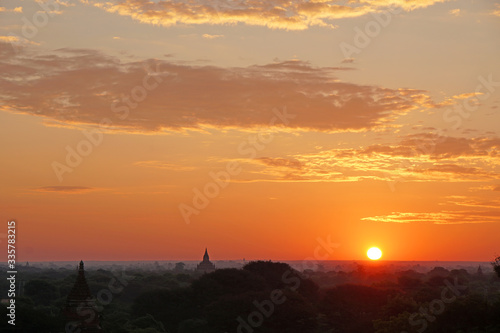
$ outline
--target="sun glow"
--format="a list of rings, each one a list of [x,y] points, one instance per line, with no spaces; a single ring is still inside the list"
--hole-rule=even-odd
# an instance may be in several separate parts
[[[379,248],[375,247],[371,247],[373,248],[368,249],[367,254],[368,258],[372,260],[377,260],[381,258],[382,256],[382,252]]]

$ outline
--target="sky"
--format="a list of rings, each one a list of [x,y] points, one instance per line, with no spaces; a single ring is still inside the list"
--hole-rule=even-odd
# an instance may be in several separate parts
[[[207,246],[213,260],[363,260],[370,246],[379,246],[385,260],[490,261],[499,254],[500,208],[500,38],[500,0],[360,0],[340,1],[226,0],[158,1],[136,0],[3,0],[0,4],[0,149],[2,156],[0,202],[0,241],[6,243],[7,221],[15,220],[18,261],[117,260],[200,260]]]

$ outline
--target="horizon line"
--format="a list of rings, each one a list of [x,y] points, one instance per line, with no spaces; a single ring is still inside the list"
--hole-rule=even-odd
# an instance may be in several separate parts
[[[16,266],[19,266],[27,262],[32,263],[59,263],[80,262],[80,260],[87,262],[158,262],[179,261],[177,262],[186,261],[200,262],[200,259],[142,259],[120,260],[91,260],[79,259],[77,260],[48,260],[36,261],[24,260],[16,262]],[[363,259],[332,259],[328,260],[313,260],[317,262],[332,262],[339,261],[352,262],[363,261],[376,263],[403,262],[431,262],[470,263],[474,262],[481,263],[491,263],[493,260],[447,260],[385,260],[381,259],[377,260]],[[290,259],[292,260],[284,259],[253,259],[249,260],[243,259],[216,259],[210,261],[241,261],[248,262],[261,261],[284,262],[300,262],[309,261],[311,260],[299,259]],[[7,264],[7,262],[0,261],[0,264]]]

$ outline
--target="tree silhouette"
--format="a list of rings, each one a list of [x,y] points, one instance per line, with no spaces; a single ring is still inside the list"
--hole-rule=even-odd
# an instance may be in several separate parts
[[[491,263],[495,271],[500,278],[500,256],[499,256]]]

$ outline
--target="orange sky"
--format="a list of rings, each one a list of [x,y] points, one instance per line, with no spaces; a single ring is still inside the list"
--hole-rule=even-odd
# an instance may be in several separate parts
[[[4,244],[7,220],[17,220],[18,261],[81,260],[195,260],[208,246],[212,259],[253,259],[298,260],[314,256],[319,240],[328,238],[338,246],[327,257],[333,260],[365,259],[366,250],[373,245],[382,248],[385,260],[440,260],[489,261],[500,253],[497,236],[500,229],[500,69],[498,65],[500,1],[395,0],[357,1],[255,1],[251,7],[244,1],[27,1],[4,1],[0,7],[0,130],[2,161],[0,204],[0,220],[6,222],[0,240]]]

